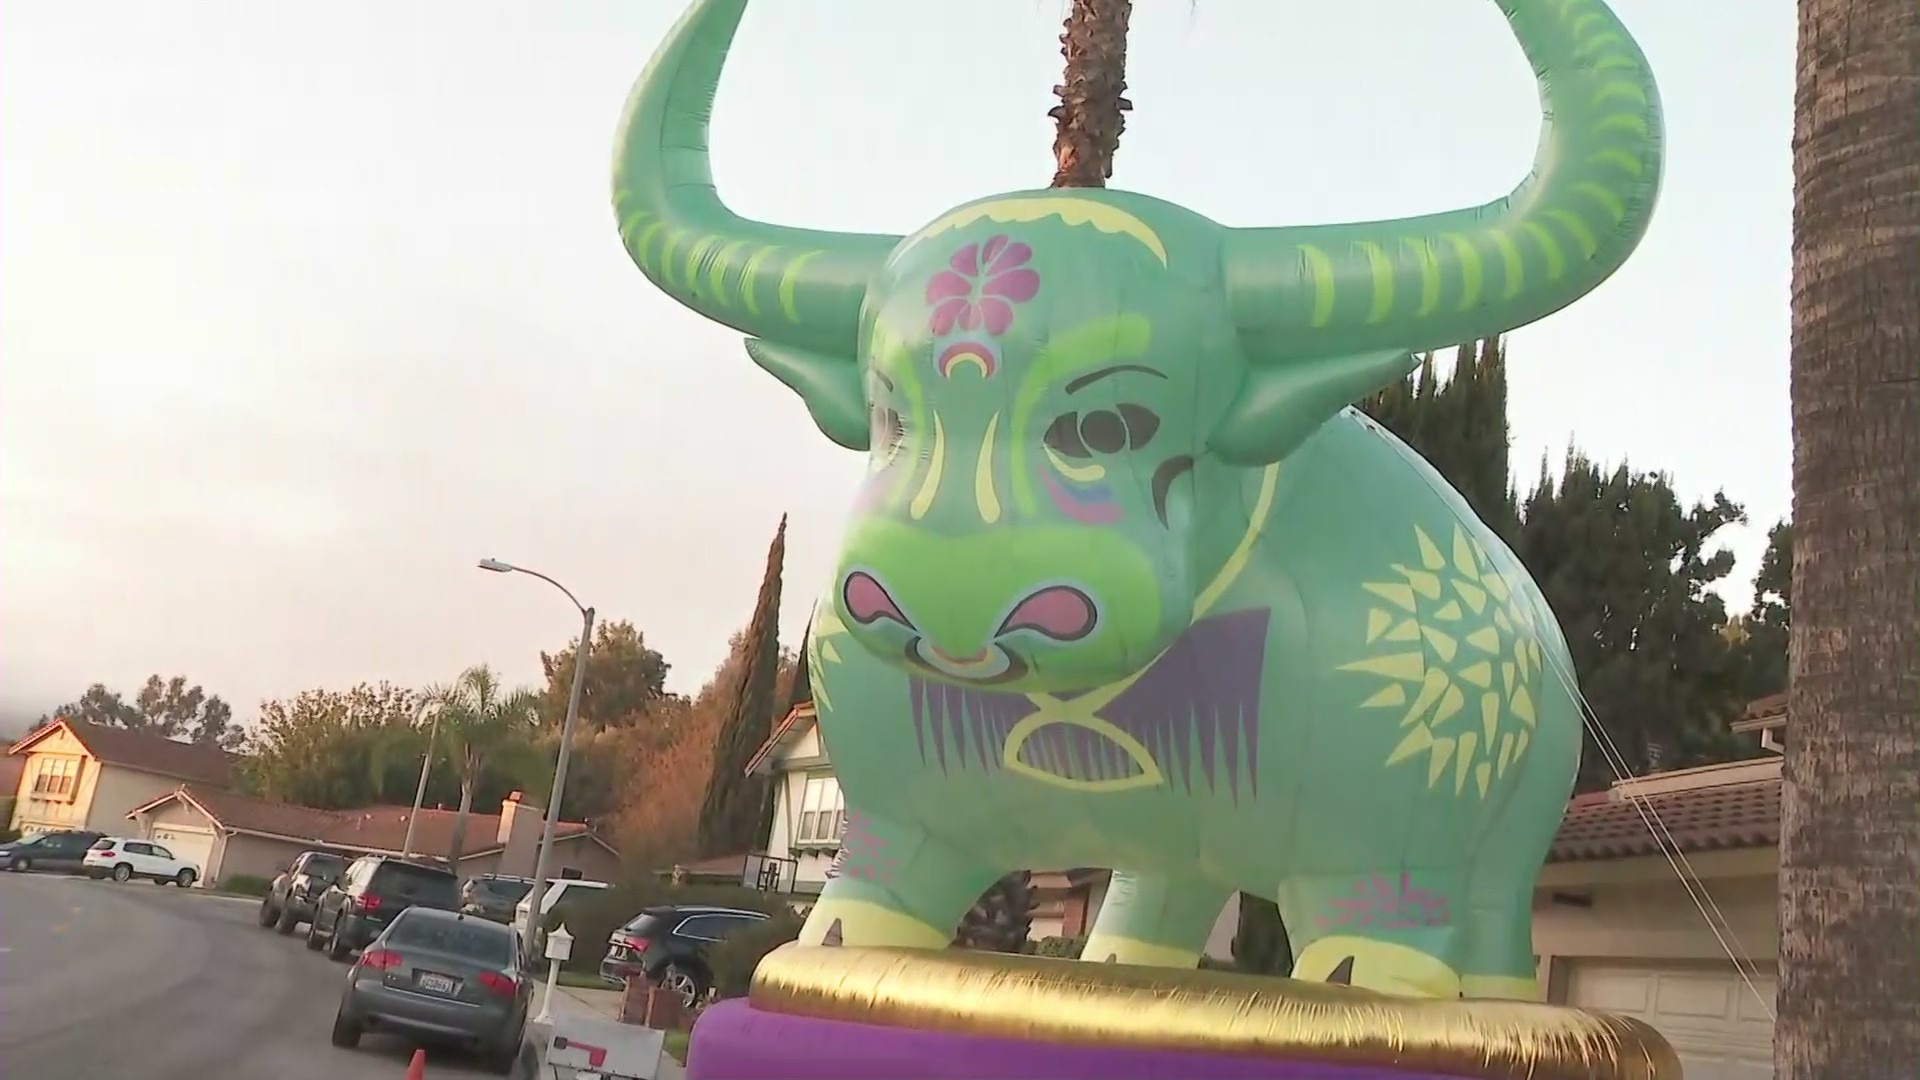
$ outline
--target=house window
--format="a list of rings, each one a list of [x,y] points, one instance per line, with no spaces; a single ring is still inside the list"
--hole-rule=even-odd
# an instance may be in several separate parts
[[[77,788],[81,762],[77,757],[43,757],[40,762],[33,786],[33,796],[40,798],[58,801],[72,801]]]
[[[845,817],[844,800],[836,779],[830,775],[808,776],[802,795],[801,808],[794,844],[798,847],[837,847]]]

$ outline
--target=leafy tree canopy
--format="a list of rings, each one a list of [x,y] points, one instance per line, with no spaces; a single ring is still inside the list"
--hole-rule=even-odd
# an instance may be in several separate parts
[[[35,728],[47,725],[58,718],[72,718],[103,726],[118,727],[231,750],[240,747],[247,734],[233,719],[231,707],[217,695],[208,695],[202,686],[178,675],[166,679],[151,674],[130,703],[101,683],[92,684],[77,700],[41,717]]]
[[[666,695],[665,680],[670,666],[659,651],[647,647],[643,634],[628,621],[616,620],[598,625],[583,690],[579,722],[583,729],[598,730],[632,723]],[[574,674],[578,644],[577,638],[553,654],[541,652],[541,662],[546,681],[541,710],[542,722],[558,728],[564,719]]]

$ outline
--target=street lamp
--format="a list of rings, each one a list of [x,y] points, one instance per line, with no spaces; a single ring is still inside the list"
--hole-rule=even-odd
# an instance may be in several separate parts
[[[548,890],[548,872],[570,757],[572,741],[582,696],[595,619],[595,609],[582,605],[570,591],[552,578],[540,572],[492,558],[483,558],[477,563],[480,569],[498,573],[523,573],[543,580],[563,593],[582,615],[583,627],[576,657],[576,665],[561,734],[561,741],[534,872],[534,885],[530,899],[529,933],[536,928],[543,913],[544,898]]]

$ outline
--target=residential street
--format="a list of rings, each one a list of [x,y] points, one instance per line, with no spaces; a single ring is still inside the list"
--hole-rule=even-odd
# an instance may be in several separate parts
[[[270,1077],[276,1080],[398,1080],[405,1072],[411,1048],[390,1037],[370,1034],[356,1052],[333,1048],[327,1039],[346,968],[302,947],[301,941],[257,928],[254,903],[142,883],[122,885],[56,876],[0,873],[0,1056],[8,1080],[205,1080],[228,1077]],[[488,1075],[463,1055],[429,1048],[429,1078]]]

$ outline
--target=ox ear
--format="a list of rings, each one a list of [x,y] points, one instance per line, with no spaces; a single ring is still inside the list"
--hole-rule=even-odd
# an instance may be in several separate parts
[[[1402,349],[1340,357],[1286,361],[1251,367],[1236,399],[1209,439],[1210,448],[1231,464],[1261,467],[1281,460],[1342,408],[1361,400],[1410,373],[1416,365],[1416,357]]]
[[[870,432],[867,403],[857,362],[760,339],[747,339],[747,351],[756,364],[773,375],[802,398],[820,430],[832,441],[851,450],[864,451],[869,448]]]

